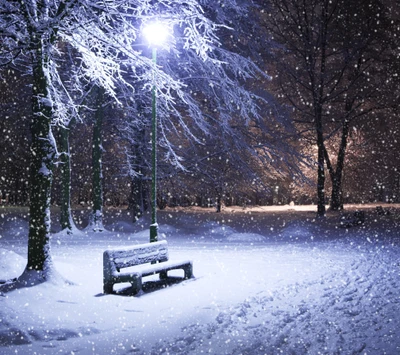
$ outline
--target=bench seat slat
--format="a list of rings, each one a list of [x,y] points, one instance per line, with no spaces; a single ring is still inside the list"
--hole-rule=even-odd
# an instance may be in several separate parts
[[[154,264],[139,265],[134,268],[135,270],[131,272],[119,272],[113,273],[113,276],[118,278],[130,276],[133,277],[137,275],[141,275],[143,277],[158,273],[162,271],[166,271],[180,269],[184,266],[192,265],[192,262],[189,260],[182,261],[170,261]]]

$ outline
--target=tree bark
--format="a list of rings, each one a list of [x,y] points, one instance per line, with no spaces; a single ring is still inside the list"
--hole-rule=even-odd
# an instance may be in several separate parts
[[[324,143],[322,115],[325,82],[327,35],[328,18],[327,11],[327,3],[323,3],[321,11],[320,34],[321,38],[320,51],[320,68],[318,78],[314,83],[314,86],[317,82],[319,84],[313,87],[315,112],[315,123],[317,142],[318,155],[317,160],[317,167],[318,171],[317,176],[317,217],[324,217],[326,212],[325,203],[325,167],[324,152],[325,148]]]
[[[73,234],[73,229],[76,229],[73,219],[71,209],[71,161],[69,141],[69,127],[65,127],[61,126],[59,135],[60,139],[60,143],[61,153],[60,158],[61,166],[60,164],[61,180],[61,203],[60,222],[62,230],[67,230],[67,234]]]
[[[100,231],[104,230],[103,221],[103,186],[102,163],[102,154],[103,150],[102,143],[102,127],[104,116],[104,95],[105,93],[103,88],[98,87],[96,91],[96,103],[95,120],[93,132],[92,164],[93,168],[92,186],[93,202],[93,208],[89,223],[89,227],[94,231]]]
[[[129,162],[130,170],[132,170],[131,177],[131,191],[129,201],[129,209],[132,213],[134,222],[138,220],[149,207],[149,202],[148,198],[149,192],[149,185],[144,178],[146,175],[146,165],[144,159],[144,155],[143,148],[146,144],[145,129],[135,128],[134,127],[133,132],[134,139],[130,146]]]
[[[31,132],[32,136],[31,151],[30,174],[30,213],[28,245],[28,251],[27,270],[45,271],[51,268],[52,262],[50,252],[50,200],[54,161],[56,154],[56,150],[55,141],[51,130],[52,108],[48,93],[48,81],[44,71],[47,64],[47,58],[43,55],[41,39],[37,39],[35,43],[36,52],[33,55],[33,100],[32,104],[33,108],[33,117],[31,123]],[[42,274],[45,279],[47,274]]]
[[[321,217],[325,216],[326,211],[325,204],[325,171],[324,166],[325,162],[324,157],[324,143],[322,131],[322,127],[317,129],[317,147],[318,149],[317,166],[318,164],[317,171],[317,217]]]
[[[218,193],[216,200],[216,212],[219,213],[220,213],[222,209],[222,204],[221,197]]]
[[[331,196],[330,209],[335,211],[343,209],[343,203],[342,184],[344,164],[346,153],[349,129],[349,122],[347,118],[345,118],[343,124],[341,142],[339,149],[337,161],[336,171],[331,175],[332,185],[332,192]]]
[[[131,183],[131,195],[129,201],[129,209],[132,213],[134,222],[138,220],[148,208],[147,198],[146,197],[148,193],[147,190],[147,184],[143,180],[142,176],[140,174],[139,176],[133,177]]]

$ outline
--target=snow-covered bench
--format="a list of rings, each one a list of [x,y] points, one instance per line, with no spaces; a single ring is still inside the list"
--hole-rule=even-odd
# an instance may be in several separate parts
[[[179,269],[183,269],[185,279],[193,278],[193,268],[192,261],[188,260],[180,261],[169,261],[168,249],[168,245],[166,241],[160,241],[151,243],[143,244],[119,250],[106,250],[103,254],[103,289],[104,293],[113,293],[113,284],[127,282],[131,283],[135,293],[139,292],[142,288],[142,277],[156,274],[160,274],[160,279],[167,279],[167,271]],[[121,269],[126,269],[123,273]]]

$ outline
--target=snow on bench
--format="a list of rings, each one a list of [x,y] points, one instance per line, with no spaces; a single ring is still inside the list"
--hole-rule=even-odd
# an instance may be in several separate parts
[[[139,292],[142,288],[142,277],[153,275],[158,273],[161,279],[167,279],[167,271],[179,269],[183,269],[185,279],[193,278],[193,270],[192,261],[188,260],[180,261],[169,261],[168,246],[166,241],[161,241],[146,244],[142,244],[128,248],[116,250],[106,250],[103,254],[103,290],[105,294],[113,293],[113,287],[115,283],[129,282],[131,283],[135,293]],[[120,270],[126,268],[130,270],[123,272]]]

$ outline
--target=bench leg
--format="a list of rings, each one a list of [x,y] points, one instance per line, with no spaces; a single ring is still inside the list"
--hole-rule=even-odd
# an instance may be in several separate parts
[[[141,291],[142,287],[142,278],[141,276],[137,278],[132,280],[131,283],[133,290],[133,291],[135,294]]]
[[[108,282],[104,282],[103,285],[103,293],[105,294],[109,294],[113,293],[113,283]]]
[[[159,273],[160,280],[166,280],[168,276],[167,275],[167,271],[163,271]]]
[[[193,277],[193,269],[191,264],[189,265],[188,265],[184,267],[185,279],[189,279]]]

